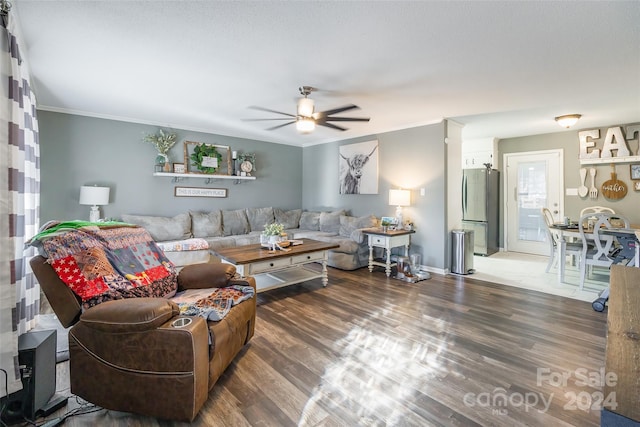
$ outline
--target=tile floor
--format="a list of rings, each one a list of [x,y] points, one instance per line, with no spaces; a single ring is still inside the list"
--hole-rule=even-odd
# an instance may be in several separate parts
[[[556,267],[552,268],[549,273],[545,273],[548,257],[512,252],[499,252],[488,257],[474,256],[474,267],[476,271],[471,277],[482,280],[539,291],[552,294],[590,302],[596,299],[600,291],[608,286],[609,278],[608,269],[595,269],[591,277],[587,277],[583,290],[579,292],[579,274],[578,267],[567,264],[565,271],[565,283],[559,284]]]

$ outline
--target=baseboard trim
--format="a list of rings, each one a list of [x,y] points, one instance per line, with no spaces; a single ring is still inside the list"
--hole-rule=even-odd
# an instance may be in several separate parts
[[[449,269],[443,269],[427,266],[421,265],[420,270],[425,271],[432,273],[438,274],[443,276],[449,274]]]

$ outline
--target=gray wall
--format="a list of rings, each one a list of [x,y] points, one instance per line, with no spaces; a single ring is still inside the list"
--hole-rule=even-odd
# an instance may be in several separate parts
[[[446,169],[445,122],[442,123],[308,147],[303,150],[303,209],[316,210],[342,208],[347,209],[352,215],[361,216],[372,214],[378,217],[395,215],[395,207],[388,204],[388,190],[394,188],[411,189],[411,206],[404,208],[404,218],[413,220],[417,230],[412,239],[411,253],[420,253],[422,257],[422,264],[439,269],[448,268],[448,236],[446,193]],[[339,146],[378,139],[379,145],[379,193],[375,195],[339,195]],[[425,196],[420,196],[420,188],[425,188]]]
[[[580,184],[580,171],[578,130],[572,130],[563,132],[504,139],[500,140],[498,144],[499,157],[499,169],[503,171],[503,154],[511,153],[557,149],[562,149],[564,153],[564,178],[565,188],[577,188]],[[620,200],[609,200],[603,197],[600,190],[602,183],[610,178],[611,170],[610,163],[599,165],[587,165],[583,167],[595,167],[597,171],[596,178],[596,186],[599,190],[598,198],[594,200],[587,197],[583,198],[576,196],[564,196],[565,216],[569,216],[572,220],[577,220],[582,209],[589,206],[604,206],[613,208],[616,212],[627,217],[633,224],[640,224],[640,192],[633,191],[633,183],[630,179],[630,168],[628,163],[616,164],[617,178],[627,183],[628,191],[626,197]],[[603,140],[609,127],[620,126],[616,124],[599,129],[601,137],[596,140],[596,148],[602,148]],[[638,144],[638,137],[634,140],[627,142],[632,155],[640,155]],[[502,203],[500,216],[502,224],[500,229],[501,241],[503,245],[504,207]],[[501,192],[504,181],[505,173],[501,173]],[[587,174],[586,186],[590,186],[590,178]],[[622,128],[625,133],[627,124],[623,124]],[[504,200],[502,193],[500,200]]]
[[[303,148],[224,136],[173,129],[178,135],[178,142],[169,153],[172,162],[182,162],[184,140],[229,145],[233,150],[257,153],[257,179],[236,184],[229,180],[220,180],[206,185],[204,179],[190,178],[174,184],[169,177],[153,177],[155,147],[141,141],[144,133],[156,133],[158,128],[154,126],[43,111],[39,111],[41,154],[41,222],[56,219],[88,219],[89,207],[78,204],[80,186],[97,184],[111,187],[110,204],[101,208],[102,217],[118,218],[124,213],[170,216],[191,210],[197,211],[267,206],[313,210],[346,209],[353,215],[393,216],[396,208],[388,205],[388,190],[392,188],[412,189],[412,205],[404,209],[405,219],[412,219],[417,227],[410,253],[421,253],[423,264],[438,269],[448,268],[448,234],[446,194],[446,167],[445,122],[361,138]],[[378,139],[379,145],[379,195],[339,195],[339,145]],[[173,197],[175,185],[194,187],[228,188],[228,198]],[[420,196],[420,188],[425,188],[425,196]]]
[[[110,204],[101,208],[102,217],[118,218],[124,213],[171,216],[191,210],[200,211],[267,206],[286,208],[299,208],[302,203],[302,148],[225,136],[174,129],[179,140],[169,153],[170,162],[183,162],[183,144],[185,140],[231,146],[232,150],[256,153],[257,179],[234,184],[234,180],[219,180],[206,185],[204,179],[190,178],[174,184],[169,177],[153,177],[156,150],[153,145],[141,141],[145,133],[156,133],[159,127],[125,122],[43,111],[38,111],[41,157],[41,222],[54,219],[88,219],[90,206],[78,205],[79,191],[82,185],[102,185],[111,187]],[[227,188],[228,198],[174,197],[174,188],[178,186],[193,187]]]

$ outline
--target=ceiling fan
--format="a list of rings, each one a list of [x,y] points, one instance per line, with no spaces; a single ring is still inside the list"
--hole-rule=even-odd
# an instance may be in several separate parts
[[[341,117],[332,116],[335,114],[360,108],[358,106],[351,104],[329,110],[318,112],[314,112],[314,101],[307,96],[318,89],[309,86],[301,86],[299,91],[303,98],[299,98],[297,104],[297,110],[295,115],[261,107],[253,106],[249,108],[279,114],[280,114],[288,117],[284,118],[244,119],[248,121],[288,120],[288,122],[268,128],[267,130],[275,130],[291,124],[296,124],[296,129],[301,133],[309,133],[313,131],[316,126],[323,126],[342,131],[348,129],[329,122],[368,122],[371,118]]]

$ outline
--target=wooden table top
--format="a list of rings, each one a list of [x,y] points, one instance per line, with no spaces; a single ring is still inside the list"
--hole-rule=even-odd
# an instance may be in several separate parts
[[[413,230],[403,230],[405,229],[397,230],[391,230],[383,231],[381,227],[375,228],[370,228],[362,229],[362,232],[366,234],[370,234],[386,236],[395,236],[411,234],[416,232]]]
[[[247,264],[272,259],[285,257],[323,250],[338,248],[339,244],[318,241],[310,239],[296,239],[304,241],[302,245],[288,246],[289,251],[281,250],[272,251],[263,247],[259,244],[245,245],[211,250],[214,254],[226,261],[235,265],[242,264]]]

